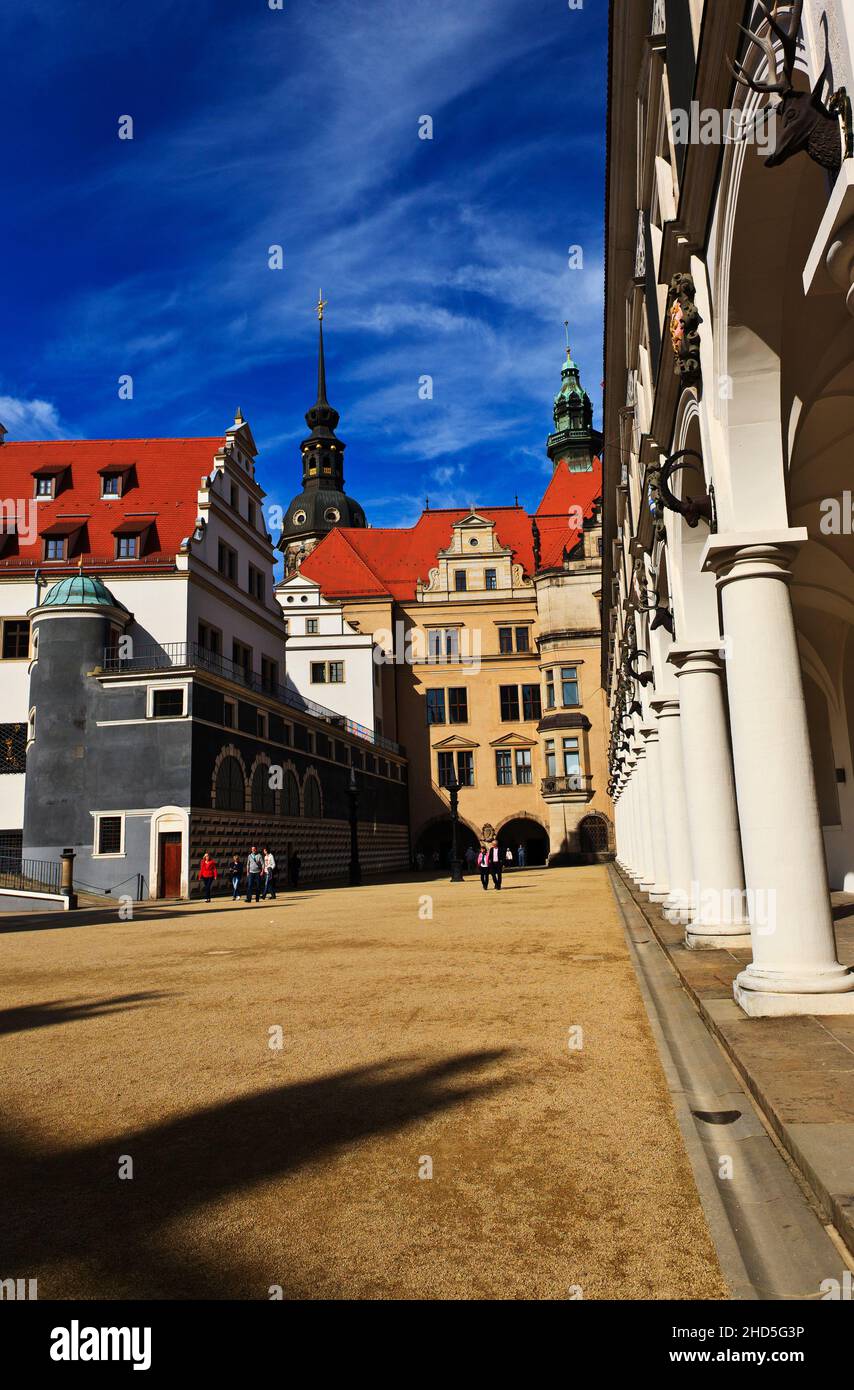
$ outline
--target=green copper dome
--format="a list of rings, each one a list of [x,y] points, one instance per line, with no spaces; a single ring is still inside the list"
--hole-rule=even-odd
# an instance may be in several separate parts
[[[52,586],[40,603],[41,607],[80,606],[96,608],[102,607],[123,609],[124,605],[117,600],[98,577],[77,573],[62,579]]]

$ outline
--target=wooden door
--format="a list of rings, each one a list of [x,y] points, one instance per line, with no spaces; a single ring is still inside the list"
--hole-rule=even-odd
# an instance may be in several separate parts
[[[161,834],[159,838],[159,896],[166,898],[177,898],[181,896],[181,879],[182,837],[180,832]]]

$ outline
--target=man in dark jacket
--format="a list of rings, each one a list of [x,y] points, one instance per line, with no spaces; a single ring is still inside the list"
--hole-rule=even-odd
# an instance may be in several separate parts
[[[247,890],[246,903],[250,902],[254,893],[256,902],[260,902],[261,888],[261,876],[264,868],[263,857],[258,851],[257,847],[253,845],[247,858],[246,864]]]

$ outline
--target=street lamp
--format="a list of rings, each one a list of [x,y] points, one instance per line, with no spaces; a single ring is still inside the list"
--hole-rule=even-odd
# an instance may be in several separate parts
[[[450,808],[452,835],[451,858],[451,882],[464,882],[462,863],[458,853],[458,806],[459,784],[454,769],[452,765],[446,786],[450,799]]]
[[[350,802],[350,842],[349,885],[354,886],[361,884],[361,869],[359,857],[358,836],[358,790],[355,772],[355,768],[351,766],[348,789]]]

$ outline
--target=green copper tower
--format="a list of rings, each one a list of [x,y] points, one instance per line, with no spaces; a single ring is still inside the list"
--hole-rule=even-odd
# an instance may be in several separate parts
[[[566,347],[566,359],[562,366],[560,390],[555,398],[553,413],[555,429],[547,439],[547,453],[554,466],[565,459],[571,472],[592,471],[593,458],[601,453],[602,435],[592,427],[593,410],[591,401],[580,381],[579,368],[572,358],[569,346]]]

